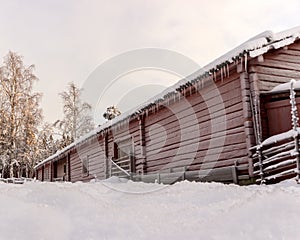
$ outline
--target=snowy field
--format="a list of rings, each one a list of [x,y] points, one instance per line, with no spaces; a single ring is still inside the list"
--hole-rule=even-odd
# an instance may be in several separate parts
[[[0,240],[16,239],[20,240],[61,239],[71,240],[82,239],[203,239],[239,239],[299,239],[300,233],[300,187],[293,181],[271,186],[254,186],[244,187],[211,183],[199,183],[183,182],[167,187],[157,184],[150,184],[127,182],[121,182],[116,178],[109,181],[92,183],[27,183],[19,185],[0,183],[0,214],[1,218],[0,231]]]

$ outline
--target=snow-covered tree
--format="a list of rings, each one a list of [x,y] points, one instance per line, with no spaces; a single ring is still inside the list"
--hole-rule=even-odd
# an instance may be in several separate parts
[[[111,106],[109,107],[108,107],[106,111],[103,115],[104,118],[108,120],[111,120],[120,115],[121,115],[121,113],[116,106]]]
[[[40,130],[37,138],[38,154],[38,158],[36,159],[36,163],[40,162],[41,161],[54,154],[57,150],[61,149],[60,146],[60,140],[54,138],[54,132],[53,125],[48,123],[44,123],[44,124]]]
[[[35,65],[25,66],[21,56],[13,52],[10,52],[5,56],[3,64],[0,68],[0,96],[1,100],[0,107],[0,151],[2,166],[2,175],[8,175],[11,177],[20,175],[24,173],[28,176],[32,175],[37,151],[36,146],[36,142],[38,131],[38,126],[42,119],[41,110],[39,106],[41,95],[42,94],[33,92],[33,84],[37,81],[37,77],[33,74],[34,66]]]
[[[54,125],[59,128],[63,139],[65,141],[66,145],[77,139],[92,130],[94,126],[93,120],[91,114],[91,105],[85,102],[81,98],[81,93],[83,90],[79,88],[73,83],[69,83],[67,90],[59,94],[61,96],[63,103],[63,110],[64,116],[63,120],[56,121]]]

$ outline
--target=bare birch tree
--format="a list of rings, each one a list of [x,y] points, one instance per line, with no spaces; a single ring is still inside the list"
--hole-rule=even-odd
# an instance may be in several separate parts
[[[79,88],[73,83],[69,83],[67,90],[59,94],[62,99],[63,103],[63,110],[64,116],[63,120],[56,121],[55,126],[59,127],[62,136],[68,143],[73,141],[77,139],[92,130],[94,126],[93,120],[91,114],[91,105],[85,102],[81,98],[81,93],[83,90]]]
[[[36,143],[36,137],[38,133],[38,126],[42,119],[42,114],[39,105],[41,94],[33,92],[33,84],[37,81],[37,77],[33,74],[34,65],[24,66],[22,56],[10,51],[5,57],[3,64],[0,69],[0,93],[1,97],[0,112],[1,125],[0,127],[1,157],[3,168],[2,172],[5,176],[5,173],[12,177],[21,175],[25,172],[26,176],[30,177],[33,173],[33,167],[35,163]]]

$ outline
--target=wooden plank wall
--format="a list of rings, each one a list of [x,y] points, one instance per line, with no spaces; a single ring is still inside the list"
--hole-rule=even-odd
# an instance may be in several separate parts
[[[228,77],[216,83],[225,107],[226,119],[225,129],[220,129],[214,139],[214,147],[213,151],[208,151],[212,133],[211,122],[209,111],[215,116],[216,128],[221,128],[224,118],[222,111],[222,104],[215,102],[216,93],[210,85],[201,90],[201,94],[194,93],[183,98],[185,99],[162,108],[139,119],[138,118],[131,120],[129,124],[114,126],[113,128],[109,128],[106,134],[97,136],[69,152],[70,158],[70,176],[69,180],[73,182],[78,181],[88,181],[96,176],[99,179],[103,179],[109,176],[109,162],[107,159],[115,158],[114,153],[115,143],[126,139],[131,138],[133,143],[134,161],[136,173],[151,173],[164,170],[171,171],[175,168],[188,167],[188,170],[193,171],[202,169],[219,168],[230,166],[234,166],[235,161],[239,160],[239,163],[247,162],[247,152],[246,137],[244,128],[243,103],[242,99],[240,75],[235,68]],[[89,174],[83,175],[82,170],[82,159],[89,158]],[[199,136],[195,137],[193,133],[195,129],[195,124],[199,126]],[[195,116],[196,122],[191,120],[191,114]],[[193,158],[191,159],[191,151],[194,151]],[[203,99],[204,93],[206,97],[206,101]],[[225,142],[222,141],[224,135]]]
[[[256,87],[258,92],[265,92],[269,91],[276,86],[280,84],[288,82],[292,79],[300,80],[300,40],[289,46],[277,50],[273,50],[259,58],[254,59],[249,62],[249,75],[251,81],[255,82]],[[260,106],[261,114],[262,136],[263,140],[270,136],[268,125],[267,111],[265,106],[268,102],[265,98],[261,98]]]
[[[246,118],[243,115],[243,106],[240,75],[235,66],[231,71],[230,76],[222,80],[218,80],[216,84],[220,93],[225,107],[226,119],[225,129],[221,129],[224,120],[224,116],[222,112],[222,104],[215,102],[216,93],[210,85],[201,90],[201,94],[194,93],[185,97],[181,100],[147,115],[142,119],[132,119],[129,124],[122,125],[109,128],[106,134],[95,137],[70,152],[70,176],[69,180],[73,182],[78,181],[87,181],[97,176],[100,180],[109,176],[109,159],[114,157],[114,146],[116,142],[126,139],[132,138],[136,173],[151,173],[162,170],[171,171],[175,168],[188,167],[188,170],[193,171],[202,169],[219,168],[229,166],[233,166],[237,160],[241,163],[248,161],[247,152],[246,136],[244,123]],[[220,129],[213,140],[214,145],[214,149],[209,149],[212,131],[209,111],[214,114],[215,127]],[[82,159],[89,157],[89,175],[82,175]],[[199,136],[193,136],[196,124],[199,126]],[[193,114],[196,118],[196,123],[190,118]],[[191,151],[194,151],[192,159],[191,158]],[[204,94],[206,97],[205,101],[203,98]],[[224,144],[222,141],[224,135]]]
[[[43,180],[42,176],[43,178],[42,174],[43,176],[42,170],[43,172],[43,168],[42,167],[38,168],[36,172],[37,174],[36,178],[38,179],[36,180],[43,181]]]
[[[300,43],[298,40],[297,42],[289,46],[277,50],[273,50],[263,56],[263,60],[253,59],[249,64],[251,65],[249,69],[250,73],[255,73],[255,78],[259,84],[259,91],[268,91],[277,85],[283,83],[290,81],[291,77],[297,80],[300,80]]]
[[[142,151],[142,142],[140,136],[140,121],[136,118],[127,123],[125,123],[122,125],[113,127],[113,129],[110,129],[108,133],[108,158],[111,159],[115,157],[114,154],[114,144],[115,144],[120,141],[126,140],[131,138],[133,143],[133,150],[134,160],[133,164],[135,165],[135,171],[140,174],[143,170]]]
[[[44,181],[51,181],[51,165],[52,164],[48,163],[44,165]]]
[[[220,127],[223,119],[220,110],[221,104],[215,106],[215,93],[212,87],[207,87],[201,90],[202,97],[199,92],[186,97],[186,101],[180,101],[146,117],[145,121],[147,173],[158,171],[167,170],[163,168],[174,168],[178,167],[189,166],[189,170],[209,169],[213,166],[217,168],[227,166],[232,166],[236,160],[242,161],[247,161],[247,150],[245,138],[243,108],[241,97],[240,75],[234,72],[229,78],[225,78],[223,82],[219,81],[216,83],[219,91],[221,94],[226,111],[227,127],[223,132],[219,132],[219,137],[214,138],[214,149],[209,149],[221,153],[220,155],[213,153],[208,153],[209,142],[211,138],[211,120],[207,105],[209,105],[214,115],[216,122],[220,121]],[[200,136],[195,138],[191,132],[195,130],[194,125],[195,121],[191,121],[191,112],[195,113],[200,129]],[[196,149],[195,155],[195,159],[191,161],[189,149]],[[226,135],[224,147],[221,140],[223,134]],[[184,151],[178,154],[179,148],[184,148]],[[202,98],[205,93],[207,97],[207,102]],[[183,136],[179,133],[183,131]],[[188,108],[192,105],[192,109]],[[189,135],[193,136],[190,139]]]
[[[104,147],[104,138],[98,140],[96,136],[93,139],[89,140],[85,143],[77,147],[71,152],[70,157],[70,179],[72,182],[81,181],[88,181],[96,177],[99,179],[105,179],[105,160],[106,162]],[[88,174],[82,174],[82,162],[84,158],[88,158],[89,166],[89,170]]]

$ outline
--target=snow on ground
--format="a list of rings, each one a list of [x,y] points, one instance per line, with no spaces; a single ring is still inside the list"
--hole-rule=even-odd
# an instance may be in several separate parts
[[[6,240],[19,239],[25,240],[46,239],[69,239],[73,240],[82,239],[203,239],[239,239],[299,239],[300,207],[300,187],[293,181],[271,186],[251,186],[245,187],[215,183],[181,182],[171,186],[129,182],[122,182],[115,178],[108,181],[89,183],[39,183],[35,182],[19,185],[0,183],[0,215],[1,219],[0,230],[0,239]]]

